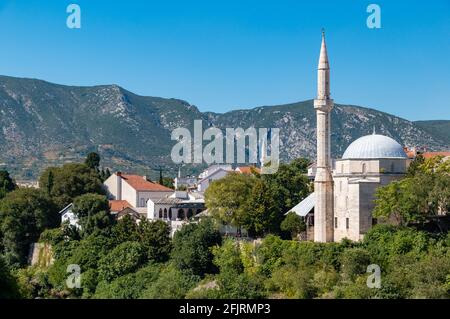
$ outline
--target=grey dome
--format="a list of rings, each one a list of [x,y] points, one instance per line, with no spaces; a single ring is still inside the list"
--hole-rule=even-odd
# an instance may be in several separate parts
[[[344,153],[342,159],[365,159],[388,158],[407,158],[402,146],[397,142],[393,139],[383,135],[373,134],[359,138],[350,144]]]

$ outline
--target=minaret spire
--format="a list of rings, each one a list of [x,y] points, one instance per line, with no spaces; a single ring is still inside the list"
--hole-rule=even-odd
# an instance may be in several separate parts
[[[330,116],[334,103],[330,96],[330,70],[324,30],[322,28],[322,39],[318,66],[317,91],[317,97],[314,101],[314,107],[316,111],[317,119],[317,169],[314,184],[315,200],[314,223],[314,240],[318,242],[330,242],[334,240],[334,229],[333,225],[334,213],[333,179],[331,173],[331,148],[330,144],[331,126],[330,127],[331,120]]]

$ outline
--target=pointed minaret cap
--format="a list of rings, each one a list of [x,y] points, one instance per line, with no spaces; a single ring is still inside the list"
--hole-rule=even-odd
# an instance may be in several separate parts
[[[325,37],[325,31],[322,27],[322,40],[320,53],[318,69],[329,69],[329,64],[327,52]]]

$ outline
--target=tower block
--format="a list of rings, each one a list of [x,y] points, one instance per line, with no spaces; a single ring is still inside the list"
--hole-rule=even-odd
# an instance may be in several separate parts
[[[331,120],[330,116],[334,103],[330,96],[330,71],[324,32],[322,32],[322,40],[318,68],[318,88],[317,97],[314,101],[314,107],[316,111],[317,119],[317,168],[314,183],[315,200],[314,219],[314,242],[332,242],[334,239],[334,230],[333,226],[334,212],[334,207],[333,180],[331,172],[331,155],[330,138]]]

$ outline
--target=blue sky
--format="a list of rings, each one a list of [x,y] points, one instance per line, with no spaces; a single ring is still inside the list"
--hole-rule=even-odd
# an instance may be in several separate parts
[[[288,103],[314,98],[316,90],[316,70],[320,44],[320,29],[325,27],[332,71],[332,94],[336,102],[371,107],[412,120],[425,119],[450,119],[450,0],[411,1],[403,0],[388,1],[332,0],[314,1],[213,0],[203,1],[174,0],[170,1],[42,0],[0,1],[0,75],[37,78],[57,83],[73,85],[118,84],[131,91],[143,95],[181,98],[193,104],[203,111],[224,112],[233,109]],[[66,6],[76,2],[81,8],[81,29],[77,30],[66,28]],[[381,29],[370,29],[366,27],[367,7],[372,2],[381,6]]]

